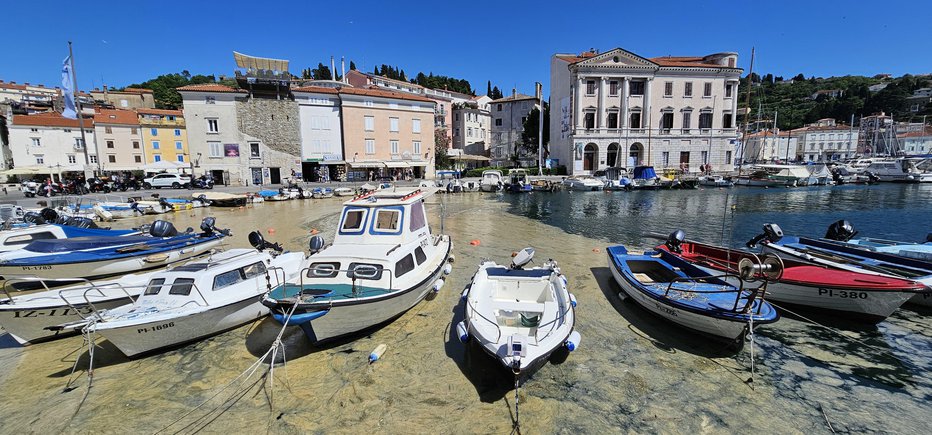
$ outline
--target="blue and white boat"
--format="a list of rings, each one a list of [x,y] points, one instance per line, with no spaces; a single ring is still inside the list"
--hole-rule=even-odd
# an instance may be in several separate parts
[[[653,166],[636,166],[633,171],[633,177],[630,184],[631,189],[640,190],[649,190],[658,189],[662,187],[660,179]]]
[[[875,238],[853,238],[858,233],[850,222],[844,220],[840,220],[830,225],[824,239],[826,239],[858,247],[865,250],[890,254],[932,262],[932,233],[926,235],[926,242],[920,243],[898,241]]]
[[[330,198],[334,196],[334,191],[332,188],[324,187],[317,187],[311,190],[311,194],[314,199]]]
[[[137,229],[117,230],[98,228],[96,224],[88,218],[74,217],[63,219],[52,219],[53,222],[63,221],[63,223],[48,223],[45,218],[34,212],[28,212],[24,217],[29,225],[0,231],[0,252],[6,252],[20,249],[32,242],[38,240],[52,240],[82,237],[115,237],[141,234]],[[42,211],[47,217],[58,216],[52,209],[46,209]]]
[[[623,245],[607,248],[609,267],[616,281],[625,293],[646,310],[681,326],[726,340],[743,343],[743,338],[751,323],[764,324],[775,322],[780,318],[775,308],[764,300],[765,285],[755,289],[743,289],[744,279],[740,280],[741,286],[737,287],[726,282],[727,274],[712,277],[708,272],[665,251],[649,251],[642,254],[631,254]],[[768,265],[748,265],[746,269],[778,274],[779,266],[775,262]],[[750,273],[745,279],[752,278]]]
[[[299,277],[273,289],[262,302],[271,309],[273,318],[283,324],[300,326],[312,343],[321,342],[361,331],[396,318],[417,304],[431,291],[438,291],[444,284],[444,276],[451,272],[451,238],[446,235],[433,235],[427,222],[423,192],[413,189],[392,189],[366,193],[344,203],[333,245],[325,247],[319,235],[311,238],[311,252]]]
[[[518,168],[519,169],[510,169],[508,173],[507,180],[505,184],[505,191],[513,193],[525,193],[532,192],[533,188],[528,179],[527,172],[526,170]]]
[[[267,201],[283,201],[292,199],[291,195],[281,190],[261,190],[257,193]]]
[[[568,291],[567,280],[554,260],[549,260],[539,267],[525,268],[533,258],[534,252],[533,248],[525,248],[516,255],[510,266],[501,266],[492,261],[482,262],[462,297],[465,301],[465,319],[457,325],[457,334],[463,343],[475,338],[484,351],[500,362],[503,366],[517,375],[527,374],[538,368],[558,349],[564,347],[571,351],[580,346],[580,334],[574,331],[576,298]]]
[[[48,279],[96,279],[133,272],[157,268],[204,254],[219,244],[229,234],[229,230],[219,230],[214,227],[214,218],[207,217],[201,224],[201,233],[190,231],[180,233],[168,221],[156,221],[150,226],[149,235],[130,235],[119,237],[81,237],[62,239],[36,240],[19,250],[0,253],[0,276],[10,279],[25,275]]]

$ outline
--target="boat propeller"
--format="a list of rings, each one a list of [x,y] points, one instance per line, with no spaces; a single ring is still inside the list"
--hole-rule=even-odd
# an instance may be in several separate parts
[[[685,231],[678,229],[669,235],[665,242],[665,246],[673,253],[682,253],[682,249],[681,245],[685,240]]]
[[[260,251],[267,249],[271,249],[281,253],[284,249],[277,243],[271,243],[265,240],[260,231],[254,231],[249,233],[247,237],[250,245]]]
[[[826,239],[843,242],[846,242],[858,234],[858,233],[850,222],[846,220],[839,220],[830,225],[824,237]]]
[[[758,279],[762,279],[770,281],[778,281],[782,276],[784,268],[784,263],[778,256],[769,253],[763,255],[759,262],[751,258],[747,257],[742,258],[738,264],[738,272],[742,280],[748,281]]]
[[[532,261],[535,253],[534,249],[530,247],[526,247],[515,254],[510,268],[514,270],[519,270]]]
[[[783,230],[776,224],[765,224],[763,227],[763,233],[755,237],[747,242],[746,245],[749,248],[753,248],[759,243],[764,240],[771,242],[778,242],[783,236]]]

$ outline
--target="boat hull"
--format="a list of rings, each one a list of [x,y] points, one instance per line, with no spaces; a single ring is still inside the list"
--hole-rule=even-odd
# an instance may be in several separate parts
[[[74,304],[73,308],[59,299],[59,304],[51,304],[41,307],[20,308],[15,305],[0,305],[0,325],[20,344],[36,343],[74,335],[78,331],[52,331],[44,328],[81,320],[92,315],[93,309],[87,304]],[[92,300],[93,305],[97,310],[112,309],[132,302],[126,295],[121,292],[106,299]]]
[[[211,309],[171,319],[164,319],[135,323],[118,322],[111,325],[103,322],[90,327],[109,341],[128,357],[134,357],[209,337],[260,318],[268,314],[268,309],[260,303],[261,296],[252,296],[246,299]]]
[[[810,286],[783,282],[776,282],[769,285],[767,298],[773,302],[779,302],[812,308],[829,310],[841,316],[871,323],[877,323],[884,320],[914,295],[913,293],[890,291],[869,291],[857,289]]]

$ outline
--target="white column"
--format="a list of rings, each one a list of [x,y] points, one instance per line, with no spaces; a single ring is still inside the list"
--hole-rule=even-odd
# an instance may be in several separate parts
[[[607,102],[605,96],[605,83],[608,78],[603,76],[597,79],[598,83],[597,108],[598,112],[596,115],[596,128],[601,129],[606,126],[605,117],[604,102]]]
[[[651,125],[653,121],[651,114],[651,87],[652,79],[647,79],[644,88],[642,117],[642,126],[647,128],[652,129],[654,125]]]
[[[738,99],[739,99],[737,94],[738,90],[737,82],[729,82],[729,85],[733,86],[732,95],[731,93],[732,103],[731,107],[732,113],[732,128],[737,129],[737,121]]]
[[[575,87],[575,94],[573,102],[574,120],[575,130],[582,129],[582,88],[584,84],[584,78],[577,76]]]
[[[620,93],[621,97],[621,104],[618,106],[622,108],[622,113],[620,114],[619,127],[628,128],[629,124],[629,107],[628,103],[629,87],[629,77],[623,77],[620,83],[621,83],[622,88]]]

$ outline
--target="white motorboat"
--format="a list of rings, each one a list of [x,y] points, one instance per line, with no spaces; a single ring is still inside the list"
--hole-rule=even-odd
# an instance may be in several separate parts
[[[149,235],[130,235],[118,237],[84,237],[60,239],[36,240],[18,250],[0,253],[0,276],[10,279],[15,276],[33,276],[49,279],[98,279],[138,271],[158,268],[204,254],[219,244],[229,231],[215,229],[214,218],[208,217],[201,224],[201,233],[190,232],[180,233],[168,221],[156,221],[150,226]]]
[[[727,179],[720,175],[716,176],[709,175],[707,176],[699,176],[699,185],[707,187],[731,187],[735,184],[729,179]]]
[[[333,189],[333,191],[334,195],[339,196],[351,196],[355,195],[355,191],[353,189],[346,187],[340,187]]]
[[[604,182],[589,176],[572,176],[564,179],[563,182],[564,186],[569,190],[582,191],[599,191],[603,190],[605,186]]]
[[[482,172],[480,183],[480,189],[484,192],[497,192],[503,190],[504,186],[504,177],[502,172],[498,170],[487,170]]]
[[[602,171],[596,171],[596,177],[603,181],[606,190],[612,190],[616,191],[621,190],[632,190],[632,181],[626,168],[620,167],[610,167]]]
[[[471,338],[475,339],[488,354],[500,361],[502,365],[516,374],[526,374],[539,367],[553,352],[562,347],[574,350],[580,343],[580,334],[574,331],[576,298],[568,292],[567,281],[554,260],[549,260],[540,267],[524,268],[533,258],[534,252],[533,248],[526,248],[518,252],[511,265],[507,267],[488,261],[481,263],[470,284],[464,292],[465,308],[465,319],[457,325],[457,333],[461,341],[466,342]]]
[[[312,198],[317,199],[332,198],[335,194],[333,189],[326,187],[317,187],[310,191]]]
[[[872,174],[879,178],[880,181],[885,182],[916,183],[920,182],[922,178],[922,174],[915,166],[914,162],[908,159],[902,158],[893,159],[876,160],[871,163],[864,171]]]
[[[267,315],[269,310],[259,302],[268,289],[268,283],[275,285],[296,276],[305,257],[302,252],[279,253],[262,239],[250,234],[250,241],[263,241],[257,249],[232,249],[207,258],[155,273],[145,286],[145,290],[133,304],[107,310],[97,310],[84,321],[62,326],[64,330],[82,328],[88,333],[99,333],[127,356],[131,357],[195,341],[236,327]]]
[[[129,274],[114,280],[74,284],[74,280],[44,280],[40,278],[23,278],[7,280],[3,282],[3,292],[7,298],[0,300],[0,325],[20,344],[34,343],[68,336],[77,331],[65,331],[54,326],[64,323],[88,319],[95,310],[103,310],[133,303],[135,298],[142,292],[150,278],[155,272],[138,274]],[[50,288],[70,283],[67,287],[12,296],[10,290],[18,283],[31,283],[30,287]]]
[[[396,189],[367,193],[345,202],[333,244],[325,248],[321,236],[311,238],[311,253],[300,276],[272,290],[262,302],[271,309],[273,318],[283,324],[301,326],[311,343],[321,342],[361,331],[396,318],[417,304],[431,291],[438,291],[444,284],[443,276],[451,272],[451,239],[445,235],[432,235],[424,207],[424,194],[420,189]]]

